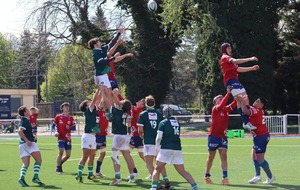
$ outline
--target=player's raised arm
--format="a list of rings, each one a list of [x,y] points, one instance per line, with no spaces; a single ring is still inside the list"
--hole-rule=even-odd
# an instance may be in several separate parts
[[[123,40],[121,39],[119,39],[113,47],[108,51],[107,56],[108,58],[112,57],[114,53],[118,47],[119,45],[123,43]]]
[[[115,63],[118,62],[122,61],[124,58],[128,57],[132,57],[135,55],[131,53],[126,53],[128,54],[121,55],[117,57],[116,57],[114,61]]]
[[[238,67],[237,70],[239,73],[247,72],[259,70],[259,66],[257,65],[253,65],[255,66],[247,67]]]
[[[251,58],[246,58],[236,59],[234,58],[230,59],[230,62],[236,64],[240,64],[252,61],[258,61],[257,57],[249,57]]]
[[[112,48],[116,43],[121,34],[125,32],[125,28],[124,27],[120,27],[120,28],[116,36],[115,35],[112,39],[108,44],[108,49],[109,51],[111,47]]]

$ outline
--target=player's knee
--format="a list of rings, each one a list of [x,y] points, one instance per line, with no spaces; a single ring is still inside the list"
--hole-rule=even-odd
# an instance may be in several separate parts
[[[101,150],[100,148],[100,153],[105,153],[106,152],[106,148],[102,148]]]
[[[137,152],[142,153],[143,153],[143,148],[139,148],[138,147]]]
[[[119,152],[120,151],[112,151],[112,153],[111,158],[114,163],[115,164],[120,165],[120,162],[118,158]]]

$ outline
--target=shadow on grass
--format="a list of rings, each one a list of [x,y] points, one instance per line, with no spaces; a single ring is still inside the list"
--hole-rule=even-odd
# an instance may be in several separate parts
[[[0,169],[0,173],[1,172],[7,171],[7,170]]]
[[[61,189],[63,188],[52,185],[46,185],[41,188],[46,189]],[[40,187],[39,185],[38,187]]]
[[[279,184],[275,183],[270,185],[277,187],[278,187],[289,190],[299,190],[300,189],[300,185],[295,185],[283,184]]]
[[[262,186],[253,184],[254,185],[250,185],[252,184],[248,185],[234,184],[231,184],[227,186],[230,187],[242,188],[257,189],[274,189],[278,187],[274,187],[274,184],[267,186],[266,185]],[[221,185],[219,186],[225,186],[223,185],[219,184]]]

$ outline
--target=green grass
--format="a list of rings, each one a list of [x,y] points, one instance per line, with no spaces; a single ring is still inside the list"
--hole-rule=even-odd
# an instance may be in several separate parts
[[[299,176],[300,138],[272,138],[268,147],[266,157],[273,173],[277,179],[273,185],[264,185],[261,183],[250,185],[247,181],[253,177],[254,169],[251,158],[252,138],[234,139],[229,139],[229,144],[228,157],[230,186],[225,186],[221,185],[221,179],[220,158],[216,156],[211,172],[214,185],[208,185],[204,184],[203,177],[205,169],[205,164],[207,156],[206,138],[182,138],[183,152],[186,170],[190,172],[198,184],[201,189],[213,190],[258,189],[285,189],[296,190],[300,189]],[[60,175],[56,175],[55,170],[56,166],[57,144],[56,139],[52,137],[39,137],[38,144],[42,154],[43,161],[40,174],[40,179],[46,184],[45,189],[71,189],[75,190],[82,189],[86,189],[90,190],[97,189],[105,190],[107,189],[114,190],[149,189],[151,182],[144,179],[148,174],[145,165],[138,156],[135,149],[132,154],[139,172],[136,184],[129,184],[124,180],[128,175],[128,171],[123,159],[121,156],[121,176],[124,181],[117,186],[108,186],[114,175],[112,164],[110,157],[110,146],[107,147],[107,156],[102,166],[102,172],[108,177],[105,179],[101,179],[97,182],[88,181],[84,176],[84,183],[79,185],[75,179],[78,162],[81,156],[80,142],[80,138],[73,138],[73,149],[71,157],[63,166],[64,174]],[[0,161],[1,189],[24,189],[18,184],[19,170],[22,163],[19,157],[17,138],[9,139],[5,137],[0,137],[1,160]],[[168,165],[167,170],[169,178],[174,189],[190,189],[190,185],[174,170],[173,166]],[[37,189],[37,185],[32,183],[31,179],[33,175],[33,158],[25,179],[30,186],[25,189]],[[108,144],[110,145],[112,139],[108,137]],[[87,174],[87,169],[85,166],[83,174]],[[266,178],[265,173],[262,171],[263,180]]]

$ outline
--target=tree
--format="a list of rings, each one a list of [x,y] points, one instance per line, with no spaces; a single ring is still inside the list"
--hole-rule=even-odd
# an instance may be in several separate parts
[[[44,77],[47,70],[47,64],[48,60],[51,55],[51,47],[47,39],[47,35],[40,33],[34,34],[27,30],[25,30],[21,36],[21,41],[19,47],[18,56],[13,65],[13,87],[16,88],[37,89],[38,99],[38,103],[41,99],[40,90],[39,85],[44,81]]]
[[[280,32],[281,51],[279,51],[279,59],[276,71],[275,72],[275,78],[278,85],[276,96],[274,98],[277,104],[277,105],[274,109],[275,112],[278,108],[282,114],[289,113],[299,113],[300,107],[300,96],[299,92],[300,86],[300,29],[300,2],[296,0],[290,0],[288,4],[284,8],[281,13],[282,21],[283,25],[281,34]]]
[[[12,72],[12,65],[16,57],[16,51],[11,47],[11,43],[5,39],[5,38],[0,32],[0,69],[1,67],[0,73],[1,71],[0,80],[0,88],[11,88],[12,82],[11,77],[15,74],[13,73]]]
[[[49,100],[52,101],[54,100],[56,96],[71,97],[78,101],[84,99],[85,97],[93,92],[94,85],[93,66],[90,61],[90,51],[78,45],[65,45],[57,54],[53,60],[49,63],[49,67],[47,75],[48,81],[48,88]],[[46,84],[44,81],[41,86],[42,98],[45,99],[46,95]]]
[[[212,99],[216,94],[225,94],[225,88],[222,83],[222,76],[219,64],[219,59],[221,55],[219,49],[221,43],[228,42],[233,45],[234,57],[242,58],[255,55],[259,58],[261,70],[258,72],[254,72],[240,75],[240,79],[247,90],[250,101],[260,96],[264,96],[270,99],[270,104],[272,108],[274,104],[271,98],[275,91],[275,85],[273,76],[274,64],[276,60],[277,34],[275,30],[279,21],[278,11],[288,0],[264,1],[241,1],[231,0],[219,1],[215,0],[209,1],[191,0],[189,6],[191,10],[197,9],[189,12],[196,14],[186,14],[185,11],[181,11],[177,6],[183,3],[183,1],[176,1],[176,5],[169,7],[170,12],[174,9],[176,13],[171,16],[165,16],[165,25],[170,25],[178,24],[172,29],[181,32],[182,28],[178,23],[188,20],[186,26],[190,26],[197,36],[198,48],[196,54],[197,63],[199,64],[199,84],[203,97],[203,104],[208,111],[212,106]],[[180,21],[174,21],[176,15]],[[189,21],[190,17],[194,20]]]
[[[133,39],[133,45],[129,51],[134,52],[136,56],[131,63],[126,65],[126,67],[121,74],[122,78],[126,85],[126,95],[133,101],[135,101],[150,94],[154,96],[156,100],[156,106],[159,106],[160,104],[165,98],[169,89],[170,81],[172,77],[171,66],[172,57],[175,55],[178,44],[174,38],[170,34],[169,28],[163,29],[161,22],[161,18],[159,14],[163,11],[159,4],[157,12],[149,12],[146,6],[146,1],[124,0],[120,0],[118,5],[128,12],[130,12],[135,25],[132,30],[131,38]]]
[[[126,95],[133,101],[150,94],[154,95],[158,106],[165,97],[169,88],[169,84],[171,77],[171,60],[176,51],[176,45],[173,39],[170,38],[169,31],[162,28],[160,22],[161,18],[158,14],[149,12],[145,5],[148,1],[123,0],[119,0],[118,5],[130,13],[135,23],[132,33],[133,47],[129,50],[135,53],[135,58],[132,64],[125,66],[122,72],[123,80],[126,85]],[[39,26],[46,29],[49,35],[68,43],[79,43],[85,47],[88,40],[94,37],[100,37],[106,34],[101,29],[93,19],[92,21],[90,15],[94,10],[98,10],[107,0],[100,1],[96,0],[81,1],[73,0],[69,1],[61,0],[55,0],[46,2],[32,12],[30,19]],[[161,7],[158,12],[162,12]]]
[[[187,36],[184,40],[184,45],[183,43],[179,49],[178,47],[177,53],[172,62],[172,71],[173,77],[170,83],[170,90],[168,94],[168,98],[164,101],[167,103],[171,103],[181,105],[187,107],[199,107],[199,91],[197,79],[198,65],[195,60],[195,43],[192,39],[188,39]]]

